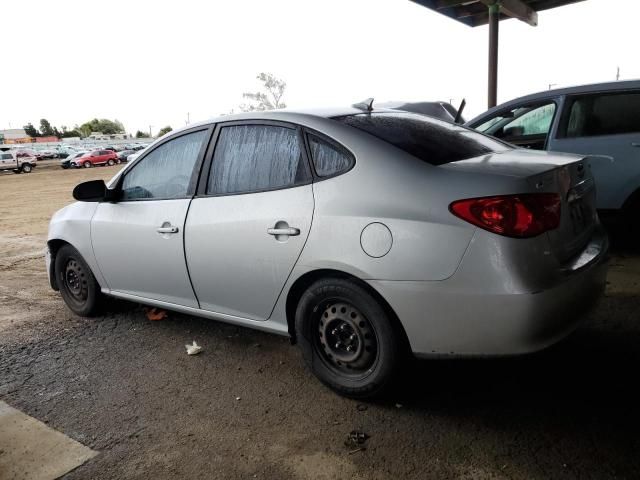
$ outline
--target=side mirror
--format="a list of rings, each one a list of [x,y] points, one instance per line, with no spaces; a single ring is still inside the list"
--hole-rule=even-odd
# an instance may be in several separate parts
[[[115,190],[107,189],[105,182],[102,180],[93,180],[78,184],[73,191],[73,198],[79,201],[89,202],[112,201],[116,200],[117,194]]]
[[[520,126],[512,126],[514,127],[509,127],[505,129],[502,137],[507,138],[517,137],[525,135],[524,134],[524,127]]]

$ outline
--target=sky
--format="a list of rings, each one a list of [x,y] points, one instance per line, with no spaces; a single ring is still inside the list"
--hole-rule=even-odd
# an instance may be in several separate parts
[[[38,127],[40,118],[46,118],[54,125],[72,127],[96,117],[121,120],[129,132],[157,130],[168,124],[174,128],[235,110],[243,102],[242,93],[260,89],[256,74],[267,71],[288,82],[284,100],[289,107],[319,107],[349,105],[372,96],[378,101],[453,101],[455,106],[465,97],[467,119],[486,110],[488,26],[470,28],[407,0],[179,0],[112,0],[108,2],[89,0],[2,0],[2,75],[0,79],[0,129],[21,127],[30,121]],[[615,80],[618,65],[621,79],[640,78],[640,36],[637,32],[640,4],[639,0],[590,0],[539,13],[539,26],[533,27],[514,19],[501,22],[498,103],[547,88]]]

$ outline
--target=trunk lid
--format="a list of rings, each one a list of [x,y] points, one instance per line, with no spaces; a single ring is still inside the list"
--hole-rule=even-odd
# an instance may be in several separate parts
[[[561,200],[561,211],[559,227],[546,233],[549,239],[553,253],[560,262],[565,262],[581,251],[588,242],[598,222],[596,210],[596,191],[588,157],[567,154],[522,150],[511,150],[451,163],[437,167],[464,172],[502,176],[524,180],[523,188],[527,191],[516,191],[512,193],[559,193]]]

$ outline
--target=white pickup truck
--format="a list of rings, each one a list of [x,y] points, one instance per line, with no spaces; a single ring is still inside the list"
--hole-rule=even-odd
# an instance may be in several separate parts
[[[11,170],[15,173],[30,173],[36,165],[37,160],[36,157],[30,156],[20,152],[12,151],[0,151],[0,171]]]

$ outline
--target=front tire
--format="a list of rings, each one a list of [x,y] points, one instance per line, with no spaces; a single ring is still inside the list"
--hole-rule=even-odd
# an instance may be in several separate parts
[[[89,161],[85,161],[82,166],[85,168],[92,168],[93,166],[93,164]]]
[[[318,379],[341,395],[356,398],[369,398],[381,395],[390,385],[400,362],[400,336],[393,326],[389,315],[376,299],[364,288],[352,280],[336,278],[321,279],[311,285],[302,296],[297,306],[295,319],[298,342],[307,365]]]
[[[55,259],[55,272],[57,284],[62,297],[69,309],[80,316],[89,317],[97,314],[101,305],[102,295],[99,285],[87,264],[78,251],[70,245],[64,245],[57,253]]]

